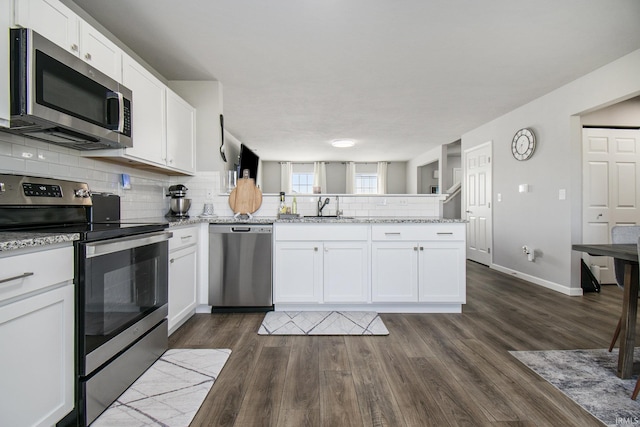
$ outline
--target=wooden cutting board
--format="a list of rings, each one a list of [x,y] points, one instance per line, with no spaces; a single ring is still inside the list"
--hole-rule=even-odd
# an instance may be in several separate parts
[[[260,208],[262,201],[262,193],[260,189],[255,186],[254,179],[248,178],[242,178],[237,180],[237,184],[230,194],[229,199],[229,205],[235,214],[252,214]]]

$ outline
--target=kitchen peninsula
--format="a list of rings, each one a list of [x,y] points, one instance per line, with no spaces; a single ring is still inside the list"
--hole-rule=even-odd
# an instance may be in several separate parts
[[[273,291],[275,310],[375,310],[381,312],[460,312],[466,300],[466,269],[465,264],[466,222],[457,219],[393,217],[304,217],[293,219],[279,219],[272,217],[256,217],[249,222],[261,224],[274,223]],[[201,243],[205,241],[209,224],[239,224],[247,221],[230,217],[202,218],[192,217],[168,222],[172,230],[186,227],[199,229]],[[51,235],[45,240],[11,233],[0,233],[0,251],[5,252],[30,246],[45,246],[60,241]],[[207,303],[206,292],[206,245],[200,244],[199,270],[198,303],[201,312]]]
[[[466,240],[466,225],[464,221],[433,218],[372,218],[305,218],[276,221],[274,225],[274,302],[276,310],[298,311],[303,310],[362,310],[384,312],[432,312],[443,313],[460,312],[466,300],[466,271],[465,262]]]

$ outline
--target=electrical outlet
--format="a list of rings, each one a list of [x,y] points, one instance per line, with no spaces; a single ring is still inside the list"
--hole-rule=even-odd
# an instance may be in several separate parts
[[[406,206],[408,205],[408,201],[406,199],[402,199],[399,201],[399,205],[402,206]]]

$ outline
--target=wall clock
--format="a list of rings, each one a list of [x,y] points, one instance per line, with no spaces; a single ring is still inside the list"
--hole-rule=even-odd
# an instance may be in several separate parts
[[[536,143],[535,136],[532,130],[528,128],[524,128],[517,131],[513,137],[511,147],[512,153],[515,159],[521,161],[528,160],[534,153],[536,147]]]

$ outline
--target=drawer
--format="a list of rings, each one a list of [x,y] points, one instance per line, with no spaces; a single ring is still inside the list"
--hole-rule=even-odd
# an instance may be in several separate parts
[[[72,246],[50,249],[34,252],[4,256],[0,258],[0,280],[11,279],[0,284],[0,302],[49,287],[60,283],[73,280],[74,251]]]
[[[173,237],[169,241],[169,251],[175,250],[192,245],[198,244],[199,232],[199,227],[191,227],[171,228],[169,231],[173,232]]]
[[[435,240],[437,241],[464,240],[466,236],[466,224],[462,223],[439,223],[437,224],[426,224],[422,225],[410,224],[380,225],[372,225],[372,241],[414,241]]]
[[[369,224],[360,224],[356,225],[352,224],[275,224],[275,241],[368,241]]]

